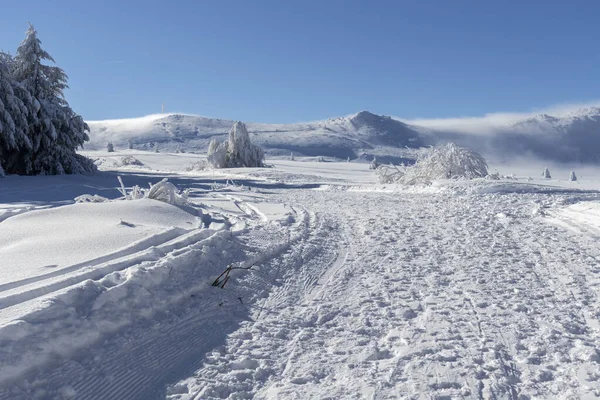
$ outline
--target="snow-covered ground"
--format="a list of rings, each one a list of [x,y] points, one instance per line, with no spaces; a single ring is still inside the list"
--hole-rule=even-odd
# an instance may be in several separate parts
[[[480,399],[595,398],[600,396],[600,177],[598,169],[578,170],[579,182],[567,181],[571,167],[549,166],[555,180],[538,178],[545,165],[497,166],[499,173],[518,177],[499,181],[437,182],[428,188],[380,186],[365,162],[318,162],[312,159],[266,159],[274,168],[209,171],[187,168],[202,159],[194,154],[168,154],[132,150],[115,153],[87,152],[104,170],[96,176],[10,177],[0,180],[0,399],[318,399],[473,398]],[[180,189],[190,189],[188,202],[184,207],[147,199],[75,204],[73,198],[86,194],[112,199],[120,198],[118,175],[128,187],[158,182],[166,177]],[[230,277],[222,288],[211,284],[230,266]]]

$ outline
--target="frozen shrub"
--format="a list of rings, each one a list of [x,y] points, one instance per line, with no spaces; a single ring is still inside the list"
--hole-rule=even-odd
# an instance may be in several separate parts
[[[121,157],[119,161],[115,162],[114,166],[118,167],[131,166],[135,166],[146,167],[144,166],[146,165],[136,158],[130,155],[122,157]]]
[[[412,166],[379,166],[376,171],[380,182],[383,183],[422,184],[429,184],[432,180],[441,179],[465,179],[482,178],[488,176],[487,164],[484,158],[478,153],[464,147],[460,147],[453,143],[450,143],[439,147],[430,148],[423,151],[419,154],[416,163]]]
[[[380,165],[377,160],[376,157],[374,157],[369,167],[369,169],[376,170]]]
[[[186,171],[190,172],[195,171],[203,171],[209,169],[209,164],[205,161],[202,160],[191,164],[191,165],[186,168]]]

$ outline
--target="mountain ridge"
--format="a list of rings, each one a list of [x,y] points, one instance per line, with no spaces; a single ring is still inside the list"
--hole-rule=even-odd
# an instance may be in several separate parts
[[[559,116],[542,113],[494,128],[493,133],[477,134],[459,129],[428,128],[403,121],[395,117],[379,115],[365,110],[342,117],[336,117],[325,120],[290,124],[246,123],[253,140],[271,155],[288,155],[292,152],[298,155],[346,158],[360,158],[387,157],[392,163],[407,156],[407,150],[449,141],[453,141],[480,151],[486,155],[498,158],[507,158],[515,156],[533,156],[554,161],[564,162],[571,161],[600,163],[600,107],[587,107]],[[167,113],[135,118],[88,122],[91,131],[88,149],[103,149],[109,141],[122,148],[131,141],[135,148],[149,149],[156,143],[166,151],[173,151],[180,147],[187,151],[204,152],[212,138],[223,140],[236,121],[179,113]]]

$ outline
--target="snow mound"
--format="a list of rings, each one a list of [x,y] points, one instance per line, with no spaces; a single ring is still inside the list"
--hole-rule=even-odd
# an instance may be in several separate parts
[[[550,212],[549,222],[563,227],[574,232],[582,234],[586,234],[600,240],[600,201],[589,201],[587,202],[581,202],[573,204],[554,212]]]
[[[108,254],[117,252],[142,241],[148,246],[155,245],[201,225],[201,219],[175,206],[161,202],[147,199],[98,203],[81,203],[26,213],[9,218],[1,223],[0,236],[0,258],[3,268],[0,269],[0,282],[7,283],[58,270],[76,264],[92,260]]]

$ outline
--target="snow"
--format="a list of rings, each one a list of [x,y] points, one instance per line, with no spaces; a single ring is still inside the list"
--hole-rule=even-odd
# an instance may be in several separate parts
[[[368,162],[318,162],[309,157],[266,158],[275,167],[185,171],[203,156],[120,149],[115,152],[87,151],[102,169],[96,176],[5,177],[0,185],[0,399],[106,399],[377,398],[510,398],[597,398],[600,394],[600,247],[600,182],[598,169],[548,165],[554,180],[538,176],[547,164],[493,165],[507,179],[462,181],[439,180],[426,187],[378,184]],[[73,198],[87,193],[113,199],[120,197],[118,175],[127,187],[159,182],[165,177],[180,190],[189,189],[188,206],[180,207],[149,199],[73,204]],[[211,284],[229,267],[233,267],[223,289]],[[114,163],[131,155],[147,167]],[[577,182],[568,181],[570,170],[577,171]]]
[[[121,252],[132,245],[148,247],[168,240],[190,230],[198,228],[201,224],[200,219],[174,206],[156,201],[142,199],[133,201],[123,201],[108,203],[81,203],[43,210],[33,211],[12,217],[3,222],[0,232],[0,258],[4,267],[0,270],[0,282],[5,283],[12,282],[51,272],[55,273],[63,268],[117,252]]]

